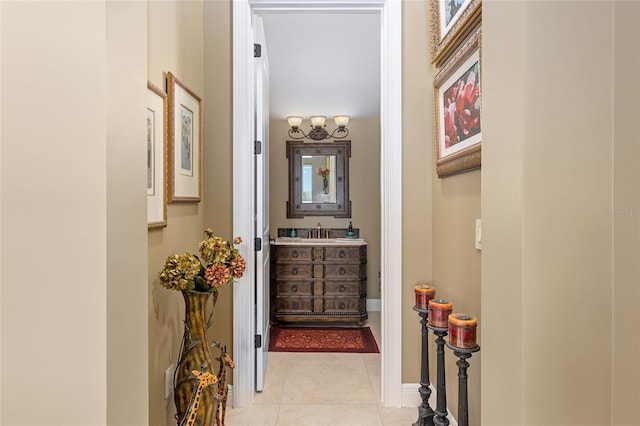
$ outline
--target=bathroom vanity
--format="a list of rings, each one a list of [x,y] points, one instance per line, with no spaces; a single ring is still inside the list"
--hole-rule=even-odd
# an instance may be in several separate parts
[[[360,323],[368,318],[366,307],[366,283],[367,243],[361,238],[290,238],[282,237],[271,243],[270,316],[273,323],[308,322],[353,322]]]

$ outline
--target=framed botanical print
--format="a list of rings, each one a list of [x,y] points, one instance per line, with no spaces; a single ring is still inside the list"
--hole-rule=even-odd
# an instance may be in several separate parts
[[[166,182],[165,178],[167,111],[166,94],[151,82],[147,82],[147,197],[147,208],[148,228],[152,229],[165,227],[167,223]]]
[[[168,194],[169,202],[199,202],[201,198],[202,132],[202,107],[200,97],[181,82],[171,72],[167,72],[168,113],[168,133],[169,137],[168,164],[169,177]]]
[[[435,142],[436,154],[436,167],[439,178],[445,176],[481,167],[481,143],[482,139],[481,124],[481,74],[480,45],[481,31],[478,27],[473,34],[447,62],[434,79]]]
[[[429,0],[429,22],[431,38],[431,52],[432,62],[441,65],[448,57],[461,43],[477,25],[481,19],[481,0]]]

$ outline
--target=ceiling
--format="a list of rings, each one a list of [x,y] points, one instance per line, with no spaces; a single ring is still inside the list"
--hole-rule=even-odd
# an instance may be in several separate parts
[[[380,31],[380,15],[376,13],[270,13],[262,14],[265,31],[266,47],[269,64],[270,113],[271,119],[283,119],[291,115],[299,115],[307,118],[311,115],[325,115],[329,118],[342,113],[354,117],[380,116],[380,52],[381,48]],[[303,127],[310,122],[304,121]]]

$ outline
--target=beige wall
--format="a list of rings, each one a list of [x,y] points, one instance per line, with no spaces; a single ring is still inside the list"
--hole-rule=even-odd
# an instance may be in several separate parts
[[[209,148],[204,155],[204,220],[206,225],[225,237],[233,238],[232,191],[232,81],[231,12],[231,1],[204,1],[204,17],[206,24],[204,30],[204,75],[205,109],[204,138]],[[214,318],[214,325],[211,330],[211,338],[226,344],[231,348],[233,341],[232,318],[232,287],[228,286],[220,290]],[[242,235],[245,247],[252,247],[249,236]],[[233,383],[231,374],[227,382]]]
[[[483,331],[482,424],[539,424],[541,406],[544,411],[545,424],[638,424],[638,372],[623,369],[638,362],[639,334],[628,329],[630,323],[638,324],[638,211],[638,163],[625,160],[638,154],[637,138],[631,138],[638,115],[632,100],[637,98],[638,28],[638,6],[608,2],[541,2],[513,3],[483,2],[483,135],[486,142],[483,146],[482,199],[483,233],[482,284]],[[630,211],[632,216],[616,217],[610,211]]]
[[[163,87],[167,70],[173,72],[182,82],[201,96],[203,108],[203,192],[201,203],[168,204],[168,225],[165,229],[149,231],[149,354],[149,408],[150,424],[173,424],[175,411],[173,395],[164,400],[164,371],[177,361],[183,331],[184,303],[180,294],[163,288],[158,284],[157,276],[167,256],[172,253],[197,252],[197,244],[203,237],[203,229],[210,226],[217,235],[232,238],[232,167],[231,113],[232,109],[231,74],[231,2],[222,1],[192,2],[148,2],[148,61],[149,67],[148,78],[159,87]],[[214,324],[209,331],[210,342],[219,341],[232,347],[232,287],[225,287],[220,290],[214,316]],[[241,236],[248,242],[247,236]]]
[[[481,252],[475,248],[475,219],[480,217],[480,169],[440,179],[434,176],[433,201],[433,284],[436,288],[436,296],[453,302],[453,312],[473,314],[477,319],[479,324],[477,332],[477,342],[482,345],[482,319],[480,301],[480,274]],[[480,424],[480,395],[482,350],[469,359],[468,380],[469,414],[470,424]],[[451,351],[446,351],[446,381],[448,385],[447,401],[451,411],[457,417],[458,396],[457,391],[458,375],[457,359]],[[432,382],[436,382],[436,369],[432,368]]]
[[[636,368],[640,356],[640,339],[637,327],[640,322],[640,262],[640,190],[640,168],[637,163],[640,155],[636,124],[640,121],[640,110],[635,106],[640,95],[640,85],[638,79],[640,72],[640,55],[634,46],[640,46],[640,4],[636,2],[619,2],[615,8],[615,33],[614,68],[615,90],[614,107],[613,186],[613,206],[615,214],[613,221],[613,319],[612,417],[612,425],[640,424],[640,369]]]
[[[482,185],[483,249],[482,256],[482,302],[483,320],[480,326],[483,332],[482,349],[482,366],[484,371],[481,396],[483,421],[489,424],[502,425],[525,424],[522,414],[523,400],[522,389],[524,382],[521,361],[524,355],[521,337],[523,323],[521,315],[523,294],[522,287],[523,242],[522,237],[523,196],[522,192],[523,120],[522,105],[524,90],[521,48],[522,3],[484,2],[483,7],[482,73],[483,83],[483,136],[485,140],[507,141],[500,145],[487,143],[483,144]],[[504,55],[505,51],[519,54]],[[510,104],[509,108],[499,107]]]
[[[433,278],[432,248],[433,234],[432,182],[433,152],[432,137],[433,131],[431,101],[432,88],[431,79],[432,72],[428,58],[427,15],[427,3],[419,1],[403,1],[403,8],[403,152],[403,243],[402,322],[403,326],[402,369],[402,383],[420,383],[421,335],[420,319],[412,308],[415,302],[414,287],[418,282],[432,282]],[[435,369],[430,376],[435,378]]]
[[[107,107],[107,281],[107,424],[112,425],[144,424],[148,422],[148,412],[141,407],[148,405],[148,347],[147,306],[148,294],[143,285],[147,278],[147,250],[145,173],[139,166],[146,156],[146,148],[138,142],[144,140],[147,129],[140,122],[139,116],[130,111],[144,111],[146,107],[146,64],[145,55],[147,44],[146,19],[146,5],[141,2],[106,2]]]
[[[138,165],[144,164],[145,152],[136,142],[144,137],[144,124],[132,119],[131,110],[143,111],[146,93],[144,88],[146,39],[144,5],[97,2],[1,2],[2,99],[2,218],[2,308],[1,423],[15,425],[92,424],[147,424],[147,338],[145,281],[146,261],[144,174]]]
[[[175,424],[173,395],[164,400],[164,371],[177,361],[183,331],[184,303],[181,293],[162,288],[158,282],[158,275],[167,256],[174,253],[197,252],[197,245],[204,235],[204,211],[207,200],[204,196],[200,203],[176,203],[168,205],[166,228],[148,231],[148,281],[149,339],[149,424]],[[148,20],[147,29],[148,34],[147,57],[148,69],[147,78],[158,87],[165,88],[166,73],[170,71],[185,85],[201,97],[203,104],[203,123],[207,123],[208,117],[207,100],[204,96],[203,1],[171,1],[163,2],[149,1],[147,5]],[[210,139],[203,135],[203,162],[210,153]],[[204,180],[203,189],[208,186]],[[203,175],[207,175],[206,166]]]
[[[414,303],[413,286],[419,282],[427,281],[436,287],[436,296],[451,301],[455,311],[473,314],[479,320],[478,342],[481,343],[482,319],[480,309],[480,252],[474,245],[475,219],[480,217],[480,170],[473,171],[438,179],[434,165],[433,89],[432,82],[437,69],[430,63],[427,2],[405,1],[403,5],[403,152],[403,245],[403,299],[405,308],[403,318],[403,383],[415,383],[420,381],[420,356],[421,352],[419,318],[411,308]],[[481,352],[471,357],[468,384],[470,424],[480,424],[480,366]],[[457,416],[457,358],[447,349],[446,360],[448,405],[454,416]],[[431,367],[430,378],[432,383],[436,384],[435,337],[430,333]],[[409,52],[423,52],[420,56]]]
[[[277,228],[315,228],[319,222],[325,228],[347,228],[351,220],[354,227],[360,229],[360,236],[367,240],[367,299],[380,299],[380,280],[378,275],[380,270],[380,143],[380,122],[378,117],[354,117],[350,120],[348,140],[351,140],[351,156],[349,160],[350,196],[352,204],[352,218],[338,218],[322,216],[310,216],[302,218],[286,218],[286,203],[288,199],[288,160],[286,156],[286,141],[291,139],[287,134],[289,127],[286,119],[278,120],[270,119],[270,146],[269,150],[270,170],[270,228],[272,237],[277,236]],[[330,122],[327,127],[332,128]]]

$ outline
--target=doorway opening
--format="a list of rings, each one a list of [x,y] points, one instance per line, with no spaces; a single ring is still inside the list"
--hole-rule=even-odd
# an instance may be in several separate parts
[[[233,46],[234,88],[233,123],[234,235],[254,235],[253,198],[254,185],[253,156],[252,129],[246,124],[253,122],[254,89],[252,29],[251,25],[253,13],[303,11],[307,13],[324,13],[328,11],[380,13],[381,26],[381,104],[380,108],[381,126],[380,174],[381,178],[381,329],[381,359],[382,403],[387,406],[401,406],[401,347],[402,224],[402,206],[401,156],[402,152],[401,107],[401,2],[396,0],[360,2],[345,2],[319,1],[312,4],[245,0],[233,2]],[[254,336],[255,296],[253,285],[246,285],[255,278],[256,266],[248,261],[244,281],[234,285],[234,357],[239,365],[249,366],[234,371],[233,405],[237,407],[250,406],[253,399],[255,370]]]

